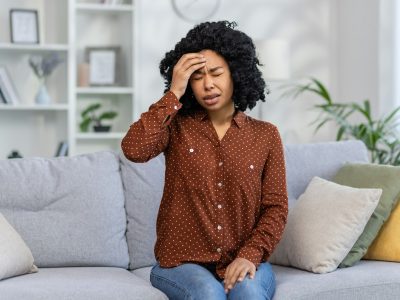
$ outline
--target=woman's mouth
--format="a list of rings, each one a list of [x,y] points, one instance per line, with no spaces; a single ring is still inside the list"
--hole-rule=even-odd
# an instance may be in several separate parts
[[[205,104],[209,105],[213,105],[217,103],[219,99],[219,95],[217,94],[213,94],[215,95],[210,95],[203,98],[205,103]]]

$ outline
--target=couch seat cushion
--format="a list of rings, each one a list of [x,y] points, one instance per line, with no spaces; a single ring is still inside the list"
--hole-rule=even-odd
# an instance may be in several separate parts
[[[131,272],[137,276],[145,280],[150,282],[150,276],[151,270],[153,266],[148,266],[150,267],[144,267],[133,270]]]
[[[112,267],[67,267],[65,268],[40,268],[38,273],[29,274],[11,278],[0,281],[0,294],[2,299],[13,300],[29,299],[30,300],[51,300],[55,299],[60,300],[72,299],[77,300],[141,300],[145,299],[152,300],[167,300],[168,298],[160,291],[152,287],[151,283],[136,276],[125,269]]]
[[[317,274],[293,268],[273,265],[273,269],[276,276],[276,291],[273,300],[343,300],[353,300],[357,299],[368,300],[388,300],[397,299],[400,294],[400,268],[398,263],[377,261],[371,261],[361,260],[358,264],[352,267],[339,269],[331,273]]]

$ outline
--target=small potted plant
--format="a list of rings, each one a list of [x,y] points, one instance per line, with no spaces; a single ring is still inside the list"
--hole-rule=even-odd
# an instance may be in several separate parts
[[[106,126],[101,123],[102,120],[109,119],[114,119],[118,114],[118,113],[114,111],[110,111],[104,112],[99,116],[96,115],[95,112],[97,110],[101,107],[101,103],[96,103],[89,105],[81,114],[81,115],[83,119],[81,123],[80,124],[80,128],[82,132],[87,132],[89,127],[90,123],[94,122],[93,128],[95,132],[106,132],[110,131],[111,127],[111,125]]]

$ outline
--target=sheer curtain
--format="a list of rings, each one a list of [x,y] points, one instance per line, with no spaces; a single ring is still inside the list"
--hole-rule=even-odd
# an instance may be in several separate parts
[[[380,69],[379,80],[380,112],[383,115],[391,111],[396,107],[400,106],[400,1],[396,0],[380,0],[380,11],[379,50],[379,71]]]
[[[395,86],[394,96],[397,106],[399,106],[400,104],[400,5],[399,1],[395,1],[395,44],[394,51],[395,55],[394,62],[394,88]]]

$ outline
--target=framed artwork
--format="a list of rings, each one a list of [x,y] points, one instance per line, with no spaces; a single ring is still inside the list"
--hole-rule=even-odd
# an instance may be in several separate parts
[[[120,46],[111,46],[109,47],[87,47],[85,51],[86,60],[89,65],[89,85],[94,86],[114,86],[119,84],[118,76],[118,67],[120,64]]]
[[[10,26],[11,42],[14,43],[33,44],[37,44],[40,42],[39,35],[38,12],[37,10],[25,9],[10,9]]]

